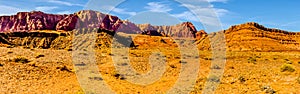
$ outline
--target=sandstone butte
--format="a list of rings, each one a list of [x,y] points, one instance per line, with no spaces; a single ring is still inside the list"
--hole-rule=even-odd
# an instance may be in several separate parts
[[[232,26],[229,29],[211,33],[206,35],[207,34],[203,34],[201,38],[199,34],[197,38],[199,40],[196,42],[201,50],[211,50],[210,43],[210,39],[213,36],[220,36],[220,35],[225,37],[226,49],[228,51],[244,51],[267,52],[296,51],[300,50],[299,44],[300,38],[300,33],[296,32],[289,32],[284,30],[267,28],[257,23],[253,22],[249,22],[243,24]],[[197,34],[201,33],[201,32],[197,32]]]
[[[55,14],[48,14],[40,11],[24,12],[20,12],[15,15],[7,16],[0,16],[0,32],[27,32],[39,30],[44,30],[67,31],[71,31],[75,29],[82,28],[97,28],[114,31],[127,33],[132,34],[140,33],[157,36],[166,36],[184,38],[197,38],[197,34],[199,39],[202,35],[200,34],[207,34],[203,30],[199,33],[191,22],[183,22],[183,23],[171,26],[153,26],[149,24],[135,24],[126,20],[122,20],[115,16],[110,15],[95,11],[89,10],[83,10],[72,14],[67,14],[63,15]]]

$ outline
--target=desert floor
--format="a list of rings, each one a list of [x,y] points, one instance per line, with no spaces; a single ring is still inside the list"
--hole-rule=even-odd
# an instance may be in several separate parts
[[[209,73],[211,69],[223,69],[216,66],[211,67],[211,53],[208,51],[199,51],[199,57],[193,57],[186,55],[180,56],[178,49],[172,48],[157,49],[164,54],[152,54],[155,49],[149,48],[137,49],[130,48],[129,52],[129,56],[121,56],[124,61],[120,60],[119,64],[114,64],[112,57],[115,56],[119,56],[118,53],[111,53],[111,49],[100,49],[96,50],[96,59],[99,70],[103,78],[92,79],[104,81],[115,93],[164,93],[173,87],[179,76],[180,71],[180,67],[187,63],[183,61],[185,57],[201,60],[195,66],[200,65],[198,74],[189,74],[197,76],[196,83],[190,93],[202,93]],[[72,51],[62,50],[40,49],[28,49],[20,47],[9,48],[5,47],[0,47],[0,92],[5,93],[83,93],[77,78],[76,75],[77,70],[72,62]],[[300,52],[227,52],[225,71],[221,80],[216,82],[221,82],[215,92],[217,94],[225,94],[232,93],[243,94],[247,93],[251,94],[264,93],[293,94],[300,93]],[[151,66],[148,62],[154,59],[158,60],[156,62],[166,61],[164,72],[159,79],[153,83],[148,85],[140,85],[132,83],[126,80],[132,75],[119,73],[115,70],[115,66],[130,66],[135,69],[138,75],[144,74],[151,70]],[[120,48],[115,50],[120,52],[127,49]],[[130,60],[130,62],[126,62],[126,60]],[[152,70],[156,72],[160,70]],[[88,54],[83,52],[83,55]]]

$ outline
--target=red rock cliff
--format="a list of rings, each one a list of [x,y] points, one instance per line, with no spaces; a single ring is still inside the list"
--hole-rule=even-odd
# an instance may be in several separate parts
[[[117,30],[122,23],[122,22],[118,17],[109,15],[94,11],[88,10],[84,10],[73,14],[67,15],[61,15],[47,14],[39,11],[25,12],[20,12],[15,15],[9,16],[0,16],[0,32],[24,32],[34,30],[59,30],[70,31],[76,28],[100,28],[108,30],[113,30],[113,31]]]
[[[155,30],[163,35],[174,37],[187,38],[196,38],[196,35],[197,31],[193,24],[190,22],[185,22],[183,23],[171,26],[153,26],[149,24],[141,24],[137,25],[141,30],[142,31],[150,31],[148,30],[152,31]]]
[[[73,14],[72,14],[66,17],[62,20],[60,21],[56,27],[56,30],[64,30],[69,31],[78,28],[100,28],[108,30],[116,31],[122,23],[122,22],[118,17],[105,14],[95,11],[87,10],[83,10]]]
[[[7,31],[14,32],[21,32],[33,30],[55,30],[56,26],[57,23],[61,20],[67,16],[68,15],[60,15],[46,14],[42,12],[38,11],[33,11],[31,12],[20,12],[15,15],[9,16],[0,16],[0,32],[9,32]]]
[[[65,15],[61,15],[47,14],[39,11],[25,12],[20,12],[15,15],[9,16],[0,16],[0,32],[25,32],[37,30],[56,30],[71,31],[75,29],[86,28],[99,28],[113,31],[129,33],[141,33],[147,31],[152,31],[148,34],[155,34],[159,33],[159,35],[166,36],[185,38],[196,38],[197,30],[191,22],[186,22],[179,24],[171,26],[153,26],[149,24],[141,24],[137,25],[128,21],[123,21],[116,16],[114,16],[95,11],[89,10],[83,10],[73,14]]]

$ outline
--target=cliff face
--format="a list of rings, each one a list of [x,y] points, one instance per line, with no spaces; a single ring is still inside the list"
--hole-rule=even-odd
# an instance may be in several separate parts
[[[271,52],[278,51],[291,51],[300,50],[299,46],[300,40],[300,33],[284,31],[284,30],[275,29],[267,28],[263,26],[253,22],[249,22],[249,23],[242,24],[233,26],[226,30],[215,33],[209,34],[209,36],[214,36],[221,35],[221,33],[224,33],[226,41],[226,50],[231,51],[268,51],[266,52],[273,51]],[[209,37],[205,37],[203,38],[197,42],[200,50],[207,50],[211,48],[210,46]]]
[[[21,32],[37,30],[59,30],[70,31],[77,28],[98,28],[115,31],[122,23],[122,22],[118,17],[109,15],[94,11],[88,10],[84,10],[78,12],[74,14],[66,15],[61,15],[47,14],[39,11],[27,12],[20,12],[15,15],[9,16],[0,16],[0,32]]]
[[[196,35],[196,39],[198,40],[202,39],[202,38],[207,36],[207,33],[203,30],[201,30],[197,32]]]
[[[28,32],[38,30],[46,30],[67,31],[71,31],[75,29],[88,28],[98,28],[106,30],[121,32],[132,34],[142,33],[144,34],[153,35],[153,34],[161,36],[168,36],[182,38],[196,38],[197,31],[193,24],[189,22],[186,22],[179,24],[171,26],[153,26],[149,24],[139,24],[137,25],[131,22],[124,20],[119,19],[117,16],[113,16],[99,12],[90,10],[83,10],[76,13],[67,15],[61,15],[47,14],[39,11],[25,12],[20,12],[15,15],[9,16],[0,16],[0,32]]]
[[[136,34],[141,32],[141,29],[135,24],[129,21],[125,21],[127,20],[123,21],[123,22],[116,31],[119,32],[123,32],[129,34]]]
[[[122,23],[122,22],[118,17],[109,15],[94,11],[86,10],[82,10],[84,11],[80,11],[74,14],[69,15],[59,22],[56,27],[56,30],[61,30],[70,31],[74,29],[87,28],[100,28],[102,29],[116,31],[118,28]]]
[[[69,33],[51,32],[11,32],[9,33],[0,33],[0,39],[1,45],[22,46],[30,48],[41,48],[48,49],[46,48],[60,49],[64,49],[70,47],[72,44],[71,37]]]
[[[196,38],[196,35],[197,31],[193,24],[189,22],[186,22],[172,26],[153,26],[149,24],[140,24],[136,25],[141,29],[142,32],[147,33],[148,31],[152,31],[153,33],[153,30],[156,31],[162,35],[164,35],[172,37],[189,38]]]
[[[58,15],[46,14],[42,12],[36,11],[32,11],[34,12],[20,12],[15,15],[9,16],[0,16],[0,32],[8,32],[6,31],[15,32],[23,32],[33,30],[55,30],[57,23],[67,16],[68,15]]]

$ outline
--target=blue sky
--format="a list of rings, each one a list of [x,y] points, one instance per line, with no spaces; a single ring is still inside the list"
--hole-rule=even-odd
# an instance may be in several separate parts
[[[277,28],[290,31],[300,31],[300,26],[297,25],[300,24],[300,0],[288,0],[290,1],[283,0],[0,0],[0,15],[12,15],[18,12],[23,11],[28,11],[37,10],[42,11],[47,13],[62,14],[69,14],[85,9],[90,9],[95,10],[117,16],[124,20],[127,19],[135,23],[150,23],[156,25],[172,25],[187,21],[193,22],[198,30],[204,29],[209,32],[213,32],[228,28],[232,25],[241,24],[247,22],[257,22],[268,27],[273,28]]]

